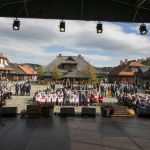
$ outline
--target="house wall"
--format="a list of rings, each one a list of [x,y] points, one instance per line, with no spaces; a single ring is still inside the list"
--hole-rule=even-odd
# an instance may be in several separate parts
[[[0,58],[0,67],[4,67],[5,69],[5,65],[8,65],[7,61],[5,60],[7,59]]]
[[[119,82],[122,84],[127,84],[129,82],[133,82],[134,78],[134,76],[121,76],[117,75],[119,76],[109,76],[109,82],[113,77],[114,79],[114,83],[116,80],[116,83],[120,83]]]

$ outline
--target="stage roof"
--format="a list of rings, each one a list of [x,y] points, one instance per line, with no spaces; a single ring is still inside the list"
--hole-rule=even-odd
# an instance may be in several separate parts
[[[150,21],[150,0],[0,0],[0,17],[15,17],[21,18],[54,19],[75,20],[97,21],[121,22],[126,22],[149,23]]]

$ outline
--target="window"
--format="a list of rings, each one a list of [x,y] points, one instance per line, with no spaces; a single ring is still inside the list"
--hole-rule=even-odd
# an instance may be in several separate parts
[[[3,65],[5,65],[5,59],[3,59]]]
[[[1,57],[0,59],[0,65],[1,63]]]
[[[69,70],[69,65],[67,65],[66,64],[65,69]]]
[[[122,78],[122,82],[125,83],[126,82],[126,78]]]
[[[129,77],[128,82],[131,82],[132,80],[132,78],[130,78]]]

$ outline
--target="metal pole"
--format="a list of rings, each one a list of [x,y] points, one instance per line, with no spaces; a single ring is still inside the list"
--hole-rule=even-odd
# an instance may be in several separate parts
[[[108,88],[108,73],[107,75],[107,90]]]
[[[7,87],[7,71],[6,73],[6,89]]]
[[[33,85],[34,83],[34,69],[33,71]]]

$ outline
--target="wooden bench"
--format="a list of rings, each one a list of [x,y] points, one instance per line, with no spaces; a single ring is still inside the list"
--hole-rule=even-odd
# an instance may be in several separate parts
[[[41,113],[41,106],[39,105],[27,105],[27,109],[26,114],[30,117],[35,117],[33,116],[38,117]]]
[[[127,108],[125,107],[114,107],[113,110],[113,115],[112,113],[111,118],[127,118],[131,117],[131,115],[127,115]]]

